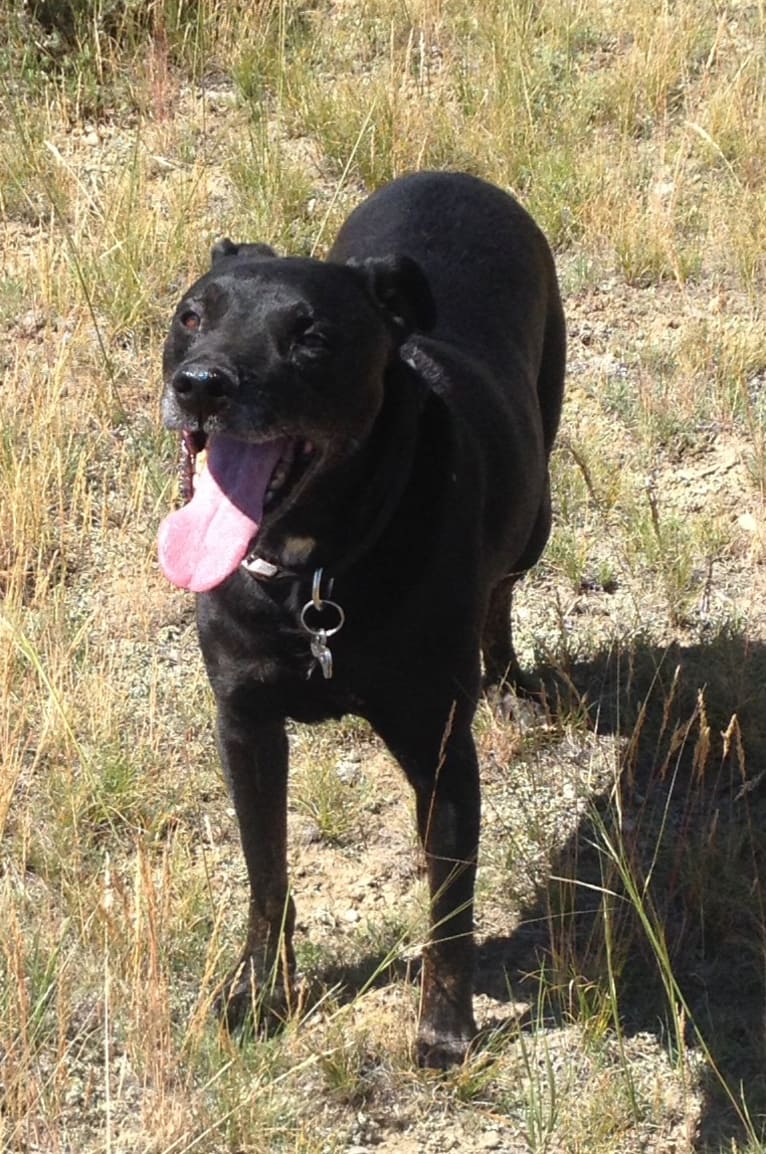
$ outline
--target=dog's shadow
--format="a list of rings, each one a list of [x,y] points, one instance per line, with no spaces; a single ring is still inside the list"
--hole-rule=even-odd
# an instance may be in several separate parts
[[[523,912],[513,933],[483,941],[479,949],[476,990],[497,1000],[529,1002],[539,1023],[540,991],[545,990],[544,1009],[552,1021],[571,1013],[572,978],[585,989],[607,991],[613,981],[621,1030],[627,1035],[649,1031],[672,1045],[682,1022],[683,1042],[707,1053],[703,1113],[694,1149],[715,1152],[746,1136],[743,1118],[748,1113],[756,1131],[766,1103],[766,647],[731,632],[698,646],[661,648],[638,642],[571,667],[564,678],[569,702],[587,710],[598,733],[618,738],[621,767],[618,783],[592,801],[584,819],[550,865],[548,882]],[[372,955],[322,971],[321,985],[334,987],[343,1002],[365,989],[417,973],[403,959]],[[543,672],[551,697],[562,696],[561,670]]]
[[[682,1021],[683,1041],[707,1052],[703,1113],[695,1149],[717,1151],[744,1136],[744,1115],[748,1113],[757,1133],[766,1109],[766,981],[766,647],[731,632],[702,645],[661,649],[640,643],[575,666],[568,671],[570,697],[589,706],[599,731],[618,737],[621,767],[618,783],[593,800],[585,818],[551,865],[550,878],[511,935],[486,941],[480,951],[477,990],[501,1000],[521,998],[535,1005],[543,988],[551,1015],[570,1006],[573,974],[585,988],[608,990],[613,979],[621,1028],[627,1034],[645,1030],[672,1042]],[[551,687],[562,681],[551,674]]]

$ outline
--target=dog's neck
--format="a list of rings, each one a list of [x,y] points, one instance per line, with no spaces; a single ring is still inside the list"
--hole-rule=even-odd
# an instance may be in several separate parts
[[[398,361],[387,373],[383,405],[365,441],[318,483],[309,501],[310,515],[300,506],[265,528],[242,566],[255,580],[270,582],[276,580],[310,581],[318,567],[335,577],[347,572],[380,539],[397,508],[410,479],[420,428],[421,418],[429,392],[415,368],[414,359]]]

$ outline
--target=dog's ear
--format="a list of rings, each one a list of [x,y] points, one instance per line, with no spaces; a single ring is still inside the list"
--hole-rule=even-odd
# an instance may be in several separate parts
[[[436,320],[436,308],[428,281],[419,264],[410,257],[402,255],[391,255],[361,260],[351,259],[346,263],[362,277],[370,294],[404,339],[415,330],[426,332],[432,328]]]
[[[238,256],[252,259],[276,257],[277,253],[270,246],[260,243],[244,243],[238,244],[233,242],[228,238],[221,238],[211,249],[211,267],[214,267],[217,263],[226,258]]]

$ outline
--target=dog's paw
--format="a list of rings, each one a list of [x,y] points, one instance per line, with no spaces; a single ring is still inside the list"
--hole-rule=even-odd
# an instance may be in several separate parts
[[[501,686],[493,686],[486,690],[486,696],[491,709],[498,720],[503,723],[514,722],[522,731],[531,728],[547,716],[544,694],[541,688],[537,693],[533,693],[530,688],[520,691],[518,686],[510,686],[505,684]]]
[[[524,672],[516,663],[502,678],[486,677],[483,684],[483,691],[487,700],[500,719],[505,721],[513,719],[524,705],[528,705],[535,710],[544,711],[547,705],[546,687],[539,677]]]
[[[255,1029],[257,1033],[267,1035],[282,1027],[289,1016],[291,1000],[282,985],[259,983],[251,959],[244,959],[222,984],[214,1001],[214,1011],[224,1028],[231,1033],[239,1032],[249,1026]]]
[[[416,1061],[418,1066],[425,1069],[446,1070],[463,1062],[477,1032],[473,1023],[469,1030],[457,1032],[449,1031],[441,1031],[428,1027],[421,1026],[418,1032],[416,1043]]]

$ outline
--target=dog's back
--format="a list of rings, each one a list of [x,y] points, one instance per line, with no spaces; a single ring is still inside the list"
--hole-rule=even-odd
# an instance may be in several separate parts
[[[536,379],[546,452],[551,449],[559,419],[563,389],[565,346],[565,326],[551,253],[545,237],[526,210],[512,197],[495,186],[465,173],[421,172],[400,179],[378,190],[358,207],[344,223],[328,257],[332,262],[367,258],[389,253],[405,254],[415,259],[426,274],[436,304],[436,323],[428,336],[486,365],[492,378],[515,390]]]

